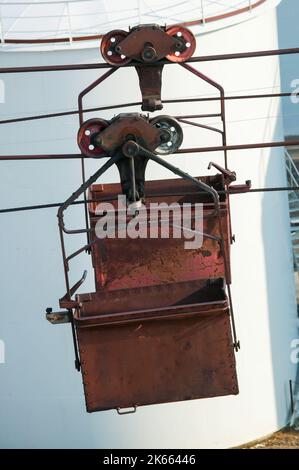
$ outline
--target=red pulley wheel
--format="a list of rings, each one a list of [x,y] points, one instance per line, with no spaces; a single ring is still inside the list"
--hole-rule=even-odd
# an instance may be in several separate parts
[[[96,145],[95,146],[94,137],[101,132],[107,127],[109,123],[102,119],[98,118],[94,118],[88,120],[83,123],[78,132],[77,141],[79,147],[83,155],[94,158],[101,157],[106,152],[102,148]]]
[[[128,32],[121,30],[113,30],[103,36],[101,43],[100,49],[103,57],[106,62],[112,65],[119,66],[125,65],[131,61],[131,59],[122,54],[117,53],[117,46],[121,41],[127,37]]]
[[[191,31],[186,28],[178,26],[172,26],[166,30],[166,33],[181,42],[183,46],[183,50],[178,50],[171,53],[166,56],[167,59],[172,62],[184,62],[190,58],[194,54],[196,46],[196,41],[195,37]]]

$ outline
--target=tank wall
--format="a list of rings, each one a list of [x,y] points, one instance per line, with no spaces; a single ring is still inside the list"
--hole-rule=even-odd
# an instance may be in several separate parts
[[[297,36],[296,32],[297,28],[297,21],[299,10],[299,4],[290,0],[284,0],[280,5],[278,9],[278,23],[279,27],[278,31],[279,35],[279,44],[280,48],[288,48],[297,47]],[[298,76],[297,61],[295,57],[286,55],[281,57],[280,60],[282,75],[282,89],[285,91],[295,92],[298,85]],[[294,100],[286,99],[283,101],[285,136],[297,136],[299,131],[297,122],[298,114],[298,106],[294,105]]]
[[[113,411],[90,414],[85,413],[81,375],[74,371],[71,333],[68,325],[52,327],[44,318],[44,308],[55,304],[65,291],[55,209],[1,215],[2,279],[0,337],[6,344],[6,363],[0,365],[0,421],[6,424],[0,427],[0,447],[106,447],[213,448],[234,446],[270,433],[285,425],[289,413],[288,380],[295,375],[295,366],[290,363],[290,342],[296,335],[296,310],[289,231],[287,195],[283,193],[260,193],[232,197],[232,220],[236,241],[232,251],[233,296],[241,350],[237,355],[240,395],[236,397],[217,398],[139,408],[136,414],[120,417]],[[1,206],[5,207],[62,201],[72,193],[80,183],[80,161],[1,162]],[[75,108],[78,92],[98,76],[100,72],[80,71],[5,76],[5,103],[0,104],[1,117],[8,117],[64,110]],[[77,116],[0,126],[0,154],[77,152],[76,143],[78,120]],[[277,99],[227,101],[228,140],[229,144],[278,140],[282,139],[281,111]],[[206,63],[195,66],[222,84],[227,94],[254,93],[256,89],[279,90],[279,64],[276,57],[260,59]],[[276,16],[273,10],[250,21],[198,38],[198,54],[213,54],[252,50],[273,49],[277,47]],[[284,152],[280,149],[264,149],[229,153],[229,167],[237,172],[238,183],[251,178],[253,187],[285,186]],[[85,99],[86,106],[97,106],[121,102],[136,101],[137,79],[133,69],[117,71],[111,79]],[[5,53],[0,56],[2,66],[27,65],[99,61],[98,50],[38,53]],[[165,67],[163,81],[163,98],[190,97],[211,94],[212,90],[180,67],[172,66]],[[223,163],[222,153],[167,157],[169,161],[194,175],[207,174],[207,165],[210,160]],[[184,126],[184,146],[221,144],[219,136]],[[218,112],[216,103],[202,103],[197,105],[167,105],[162,113],[179,114]],[[87,256],[83,256],[73,267],[73,281],[77,280],[85,267],[89,267],[89,277],[81,292],[93,291],[93,274]],[[83,210],[77,207],[71,210],[67,220],[70,225],[83,226]],[[147,178],[167,178],[173,176],[153,164],[148,167]],[[119,180],[114,168],[102,181]],[[98,167],[98,161],[88,161],[88,175]],[[70,242],[72,249],[84,240],[80,238]],[[99,116],[109,118],[115,113],[106,111]],[[212,118],[207,122],[218,125],[218,118]]]

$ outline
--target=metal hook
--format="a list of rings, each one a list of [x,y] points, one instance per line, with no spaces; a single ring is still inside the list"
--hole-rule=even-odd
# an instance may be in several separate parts
[[[209,170],[213,167],[215,168],[219,171],[224,175],[225,182],[228,184],[236,180],[236,173],[235,171],[231,171],[222,167],[219,165],[213,162],[210,162],[208,166],[208,170]]]

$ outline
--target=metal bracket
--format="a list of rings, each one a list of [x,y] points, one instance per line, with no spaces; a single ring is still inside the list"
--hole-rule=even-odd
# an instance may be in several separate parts
[[[232,182],[236,180],[236,173],[235,171],[231,171],[220,166],[220,165],[213,162],[210,162],[208,166],[208,170],[209,170],[213,167],[217,169],[220,173],[222,173],[224,177],[224,181],[226,185],[230,185]]]
[[[87,275],[87,271],[85,270],[80,280],[71,288],[69,290],[59,301],[59,304],[61,308],[65,308],[69,309],[76,308],[80,306],[77,301],[72,301],[71,298],[85,280]]]
[[[159,65],[152,65],[151,67],[139,65],[135,66],[139,79],[139,83],[140,89],[142,96],[142,104],[141,109],[144,111],[154,112],[153,111],[164,109],[161,100],[162,74],[163,68],[163,64]]]
[[[250,191],[251,187],[251,180],[248,180],[244,183],[246,184],[234,185],[230,186],[229,188],[229,192],[230,194],[239,193],[245,193],[249,191]]]
[[[62,311],[53,312],[52,309],[53,308],[47,308],[46,311],[46,319],[52,324],[59,324],[70,323],[71,321],[70,315],[68,310]]]
[[[148,161],[148,157],[139,156],[137,157],[124,155],[124,158],[120,159],[116,164],[118,168],[119,173],[121,182],[122,192],[127,198],[129,203],[139,201],[139,200],[143,201],[145,196],[144,190],[145,178],[145,174],[146,168]]]

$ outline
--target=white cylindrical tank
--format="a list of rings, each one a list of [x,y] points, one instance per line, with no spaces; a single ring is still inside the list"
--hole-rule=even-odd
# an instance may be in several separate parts
[[[5,346],[5,357],[0,366],[0,448],[214,448],[236,446],[266,435],[284,426],[289,418],[288,380],[295,378],[296,366],[290,361],[291,341],[297,337],[295,292],[292,265],[287,192],[235,195],[231,197],[232,221],[236,242],[232,248],[232,286],[237,328],[241,346],[237,359],[240,395],[143,407],[134,414],[120,417],[114,411],[86,414],[81,375],[74,370],[70,325],[52,326],[45,320],[44,309],[49,306],[56,308],[58,299],[65,293],[65,288],[56,214],[58,208],[1,214],[1,300],[0,333],[1,347]],[[0,75],[3,98],[0,102],[1,119],[76,109],[78,93],[100,75],[101,71],[69,71]],[[58,202],[65,200],[81,183],[80,162],[74,160],[1,162],[1,208]],[[198,45],[196,55],[205,55],[277,48],[275,1],[249,2],[232,0],[223,13],[251,4],[258,7],[224,19],[194,27]],[[189,19],[195,2],[184,2],[186,11],[169,11],[166,0],[159,10],[157,1],[147,2],[153,12],[141,2],[111,2],[107,2],[87,1],[69,1],[70,16],[56,9],[54,14],[63,16],[61,23],[48,24],[49,37],[95,33],[148,21],[152,12],[155,22],[166,23]],[[78,116],[70,116],[0,125],[0,154],[77,153],[76,136],[78,128]],[[280,91],[279,60],[275,57],[211,62],[195,64],[197,68],[224,86],[227,95]],[[278,99],[226,101],[228,144],[283,140],[280,104]],[[0,54],[0,67],[100,62],[98,41],[56,45],[3,44]],[[240,184],[251,178],[253,188],[286,186],[283,148],[229,152],[229,168],[236,171]],[[140,95],[135,69],[122,69],[85,99],[86,106],[94,107],[138,100]],[[215,91],[178,66],[172,65],[164,68],[162,98],[212,96]],[[40,32],[33,35],[33,17],[39,14],[51,18],[54,1],[41,6],[43,14],[34,9],[41,5],[16,5],[12,16],[19,16],[18,21],[2,18],[2,39],[44,37],[47,29],[39,23]],[[208,161],[224,162],[222,153],[169,156],[168,160],[195,176],[207,174]],[[184,127],[184,147],[221,145],[220,137],[205,130]],[[218,113],[219,104],[213,103],[164,106],[164,114]],[[72,265],[73,281],[78,280],[87,265],[90,276],[79,291],[90,292],[94,289],[92,267],[86,254]],[[71,208],[67,222],[74,227],[83,227],[83,207]],[[147,179],[173,177],[166,171],[152,164],[147,169]],[[203,1],[205,18],[219,14],[219,10],[208,11],[212,4]],[[113,168],[102,181],[118,181],[118,172]],[[118,110],[85,115],[111,118]],[[98,167],[98,161],[87,161],[88,176]],[[84,239],[80,236],[68,249],[79,246]],[[205,121],[219,127],[218,117]],[[202,13],[197,5],[198,12],[193,11],[191,16],[200,18]],[[121,111],[139,111],[139,108],[125,108]],[[10,16],[2,4],[2,15]]]

